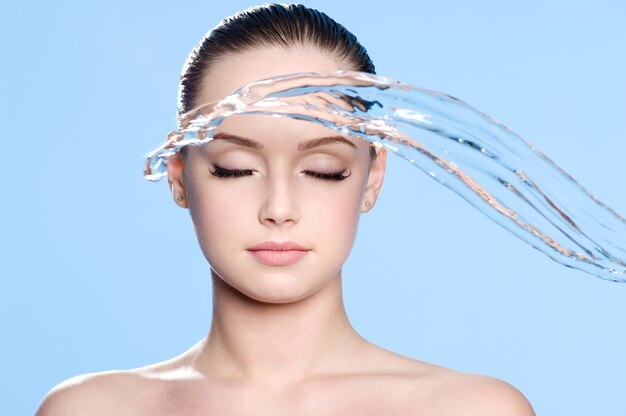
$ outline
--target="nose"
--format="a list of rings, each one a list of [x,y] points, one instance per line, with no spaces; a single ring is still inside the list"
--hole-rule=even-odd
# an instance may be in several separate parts
[[[299,210],[297,204],[296,191],[294,187],[293,179],[289,175],[276,173],[267,177],[265,185],[263,202],[259,211],[259,221],[263,224],[269,226],[288,226],[297,223],[299,219]]]

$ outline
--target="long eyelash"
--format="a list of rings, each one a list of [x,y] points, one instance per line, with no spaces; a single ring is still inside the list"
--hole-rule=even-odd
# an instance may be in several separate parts
[[[215,165],[213,170],[209,172],[216,177],[237,177],[248,176],[252,175],[253,171],[249,169],[241,170],[231,170],[220,167]],[[344,180],[352,174],[349,170],[347,174],[343,171],[332,173],[324,173],[306,170],[304,173],[309,176],[319,179],[324,180],[335,181]]]
[[[323,173],[311,171],[306,170],[308,171],[304,171],[305,174],[312,177],[324,180],[328,180],[337,181],[345,179],[351,175],[350,171],[346,174],[344,174],[345,170],[340,172],[332,173]]]
[[[253,171],[249,169],[241,170],[231,170],[220,167],[215,165],[213,171],[210,171],[211,174],[218,177],[239,177],[252,175]]]

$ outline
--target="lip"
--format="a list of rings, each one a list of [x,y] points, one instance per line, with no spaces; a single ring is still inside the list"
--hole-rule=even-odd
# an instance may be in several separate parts
[[[266,265],[275,266],[287,266],[298,262],[306,255],[309,250],[293,242],[277,242],[267,241],[249,248],[247,250],[260,262]]]
[[[295,250],[302,251],[307,251],[309,250],[301,246],[294,242],[289,241],[281,242],[267,241],[254,246],[247,249],[250,251],[266,250],[279,251]]]

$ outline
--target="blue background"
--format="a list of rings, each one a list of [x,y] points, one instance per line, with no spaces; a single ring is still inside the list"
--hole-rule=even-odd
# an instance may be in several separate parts
[[[173,204],[165,182],[153,184],[142,179],[142,156],[161,143],[174,126],[178,75],[187,54],[204,33],[224,17],[255,3],[247,1],[2,2],[0,8],[2,161],[0,219],[0,415],[31,415],[46,392],[60,381],[81,373],[142,366],[180,354],[207,333],[211,316],[210,271],[198,247],[188,214]],[[541,415],[626,415],[626,285],[608,282],[558,264],[493,223],[457,196],[399,158],[391,157],[380,201],[372,213],[363,216],[354,250],[344,269],[345,302],[352,324],[366,338],[391,351],[452,368],[501,378],[521,389]],[[409,1],[305,1],[307,5],[321,9],[353,31],[370,52],[380,74],[454,95],[497,119],[539,148],[617,212],[626,215],[625,166],[626,142],[622,124],[626,115],[626,3],[619,1],[519,1],[513,2]]]

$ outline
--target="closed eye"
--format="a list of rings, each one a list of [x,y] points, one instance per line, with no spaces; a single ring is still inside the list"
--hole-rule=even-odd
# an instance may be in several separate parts
[[[248,176],[252,175],[253,171],[249,169],[239,170],[232,170],[223,168],[215,165],[213,171],[210,171],[211,174],[218,177],[237,177]]]
[[[309,170],[305,170],[303,173],[308,176],[321,180],[336,181],[344,180],[351,175],[351,171],[347,171],[347,175],[345,170],[337,172],[327,173],[318,172]],[[249,176],[253,174],[253,170],[249,169],[237,170],[226,169],[219,166],[215,165],[213,170],[209,172],[216,177],[227,178],[231,178],[238,177]]]
[[[304,173],[309,176],[320,179],[324,180],[337,181],[345,179],[351,175],[350,170],[346,175],[345,170],[343,171],[332,173],[322,173],[313,171],[305,170]]]

